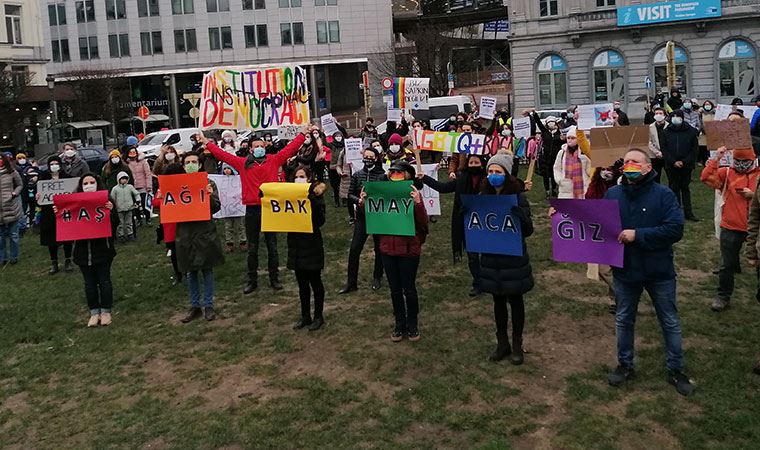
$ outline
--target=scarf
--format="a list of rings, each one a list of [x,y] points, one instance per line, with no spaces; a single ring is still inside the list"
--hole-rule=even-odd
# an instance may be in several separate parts
[[[569,147],[565,152],[565,162],[564,166],[565,174],[565,178],[571,180],[573,184],[573,198],[579,199],[583,199],[585,194],[583,181],[582,166],[580,159],[578,155],[580,149],[577,149],[571,153]]]

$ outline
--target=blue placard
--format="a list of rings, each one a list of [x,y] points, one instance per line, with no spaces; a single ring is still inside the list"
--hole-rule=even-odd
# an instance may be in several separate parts
[[[471,253],[482,253],[523,256],[523,247],[521,229],[519,220],[511,214],[511,209],[517,205],[517,195],[461,195],[461,201],[465,210],[464,223],[466,250]]]
[[[505,19],[493,21],[484,24],[484,32],[509,32],[509,21]]]
[[[721,17],[721,0],[692,0],[690,1],[679,1],[652,3],[646,4],[627,6],[617,8],[618,26],[628,26],[678,21]]]

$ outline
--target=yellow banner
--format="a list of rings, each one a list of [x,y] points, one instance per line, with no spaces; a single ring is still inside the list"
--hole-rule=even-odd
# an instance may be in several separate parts
[[[292,232],[313,233],[311,204],[308,196],[310,184],[276,182],[262,184],[260,188],[263,194],[262,201],[262,218],[261,231],[266,232]]]

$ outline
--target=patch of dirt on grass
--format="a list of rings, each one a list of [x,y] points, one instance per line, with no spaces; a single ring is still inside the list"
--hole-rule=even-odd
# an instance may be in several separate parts
[[[31,408],[29,401],[29,395],[25,392],[19,392],[8,397],[4,400],[0,406],[0,411],[5,410],[10,412],[15,415],[21,415],[27,413]]]
[[[248,373],[248,364],[243,363],[225,367],[217,372],[220,382],[216,385],[200,392],[194,382],[181,387],[178,394],[185,399],[195,395],[200,395],[207,401],[200,409],[207,410],[222,409],[230,407],[247,398],[253,398],[260,402],[265,402],[271,399],[286,394],[282,390],[268,385],[267,381],[268,377],[253,376]]]
[[[144,450],[162,450],[170,447],[169,443],[162,437],[157,437],[144,444],[141,448]]]

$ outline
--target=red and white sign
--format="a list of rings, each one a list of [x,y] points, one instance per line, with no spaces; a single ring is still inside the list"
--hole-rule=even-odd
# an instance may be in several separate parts
[[[393,87],[393,81],[391,78],[387,77],[382,79],[381,83],[384,90],[391,90]]]
[[[146,120],[148,119],[150,115],[150,111],[148,107],[144,106],[140,106],[137,111],[137,116],[142,120]]]

